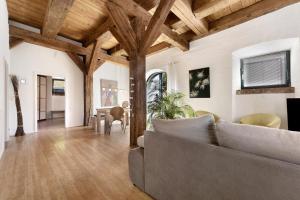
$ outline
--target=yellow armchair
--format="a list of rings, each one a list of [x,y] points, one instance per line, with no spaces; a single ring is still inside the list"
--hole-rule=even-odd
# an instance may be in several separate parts
[[[259,114],[254,114],[242,117],[240,120],[240,123],[243,124],[247,124],[251,125],[262,126],[272,128],[280,128],[281,122],[281,121],[280,117],[274,114],[273,114],[257,113]]]
[[[200,117],[204,115],[210,114],[213,115],[215,122],[216,124],[220,119],[220,117],[213,113],[206,111],[201,110],[200,112],[200,110],[195,112],[196,116],[196,117]]]

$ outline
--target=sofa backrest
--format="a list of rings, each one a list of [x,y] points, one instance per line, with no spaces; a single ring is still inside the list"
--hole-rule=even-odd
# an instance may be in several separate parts
[[[197,142],[164,133],[146,132],[145,137],[144,162],[145,168],[145,192],[149,194],[157,200],[186,200],[212,200],[264,200],[268,199],[277,200],[298,200],[300,195],[300,167],[297,165],[277,160],[259,156],[214,145]]]
[[[166,134],[170,134],[178,137],[187,139],[189,140],[201,142],[213,144],[217,144],[215,133],[215,125],[213,116],[210,114],[195,118],[168,120],[154,119],[153,122],[153,127],[155,132],[165,133]]]
[[[225,147],[234,149],[245,152],[256,154],[258,155],[280,160],[297,164],[300,164],[300,132],[291,131],[280,129],[249,125],[229,123],[230,122],[220,121],[217,125],[217,138],[219,145]]]

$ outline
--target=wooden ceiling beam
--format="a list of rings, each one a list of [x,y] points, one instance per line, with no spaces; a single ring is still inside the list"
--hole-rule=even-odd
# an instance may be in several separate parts
[[[145,33],[142,37],[141,47],[140,51],[146,53],[148,49],[155,41],[159,36],[161,34],[160,30],[166,19],[172,6],[173,6],[175,0],[161,0],[158,7],[155,12],[150,21],[148,25]]]
[[[87,47],[88,48],[78,46],[67,42],[55,39],[52,39],[46,38],[41,35],[37,33],[26,30],[10,25],[9,27],[9,31],[10,37],[12,37],[24,40],[24,42],[26,42],[37,45],[42,46],[49,48],[54,49],[65,52],[69,52],[81,55],[84,55],[88,57],[92,54],[92,49]],[[128,66],[128,60],[125,59],[127,58],[113,56],[109,55],[105,52],[101,50],[98,56],[98,59],[101,59],[117,63],[119,64]]]
[[[110,2],[107,2],[107,5],[108,13],[116,28],[119,36],[118,37],[122,38],[122,43],[123,41],[124,45],[129,47],[130,51],[137,48],[136,39],[136,35],[133,29],[132,28],[131,23],[127,15],[123,10],[122,8],[115,4]]]
[[[171,11],[181,20],[197,35],[199,35],[204,34],[208,32],[208,24],[206,20],[202,18],[198,19],[194,14],[192,10],[192,1],[190,0],[176,0],[173,7],[172,7]]]
[[[86,66],[83,61],[84,60],[81,60],[79,56],[77,54],[70,52],[66,52],[67,54],[70,58],[83,73],[86,74]]]
[[[161,42],[150,47],[147,51],[146,55],[149,56],[147,55],[152,55],[156,53],[160,52],[169,48],[173,46],[172,45],[164,41],[162,42]],[[113,56],[119,56],[126,53],[123,49],[121,45],[119,43],[118,45],[109,50],[109,53]]]
[[[45,37],[50,38],[54,38],[59,32],[62,26],[63,26],[64,20],[73,4],[74,0],[48,0],[48,5],[46,11],[46,12],[43,23],[42,34]]]
[[[98,59],[107,61],[119,64],[127,67],[129,66],[129,62],[125,57],[119,56],[112,56],[102,52],[101,51],[98,55]]]
[[[106,61],[104,60],[99,60],[98,59],[97,64],[94,70],[95,71],[101,67]]]
[[[113,25],[112,21],[108,18],[107,18],[104,23],[99,26],[95,31],[86,38],[84,42],[84,46],[86,46],[86,47],[93,43],[96,40],[104,34],[108,32],[109,31],[111,26],[113,26]]]
[[[112,22],[108,17],[103,24],[102,24],[95,30],[89,35],[85,38],[84,42],[84,46],[87,46],[91,44],[103,34],[107,33],[114,24]],[[156,5],[159,0],[135,0],[136,4],[137,3],[144,8],[144,9],[149,10],[156,6]],[[112,34],[111,37],[106,39],[108,40],[114,36]]]
[[[118,44],[107,51],[108,53],[109,54],[114,56],[117,55],[122,55],[126,54],[126,56],[128,56],[126,52],[123,48],[123,47],[120,43]]]
[[[218,0],[210,1],[207,3],[203,4],[203,2],[202,0],[199,0],[195,1],[193,6],[194,10],[193,11],[198,19],[202,19],[208,16],[224,9],[233,4],[240,2],[240,0]]]
[[[71,43],[55,39],[46,38],[41,35],[37,33],[33,32],[23,29],[10,25],[9,28],[9,32],[10,36],[17,38],[23,39],[24,41],[29,43],[38,45],[54,49],[67,52],[70,52],[82,55],[86,55],[92,53],[89,49],[72,44]]]
[[[88,74],[93,73],[96,66],[98,62],[98,56],[101,51],[101,42],[97,40],[96,41],[94,45],[90,59],[89,64],[87,67],[87,70]]]
[[[147,56],[152,55],[156,53],[160,52],[169,48],[173,46],[172,45],[166,42],[163,42],[159,43],[150,47],[147,52]]]
[[[136,3],[131,0],[109,0],[109,1],[114,3],[125,9],[130,15],[140,17],[144,19],[148,24],[153,16],[146,10],[140,6]],[[169,39],[169,42],[174,46],[179,48],[184,51],[187,51],[189,48],[189,43],[182,37],[175,32],[171,30],[166,24],[162,25],[161,32],[166,35]]]
[[[23,39],[12,37],[10,37],[9,42],[10,49],[11,49],[20,44],[24,41]]]
[[[133,0],[137,3],[142,7],[147,10],[150,10],[156,6],[159,2],[159,0]]]
[[[217,32],[221,31],[240,24],[261,16],[272,12],[290,5],[296,3],[300,2],[300,0],[264,0],[245,8],[240,10],[236,12],[221,18],[211,23],[210,24],[210,30],[208,34],[201,37],[197,37],[197,36],[192,40],[198,39]]]
[[[113,35],[117,40],[120,43],[122,43],[122,46],[127,53],[131,51],[130,46],[128,43],[128,41],[120,35],[116,27],[112,26],[110,30]],[[117,45],[119,45],[118,43]]]

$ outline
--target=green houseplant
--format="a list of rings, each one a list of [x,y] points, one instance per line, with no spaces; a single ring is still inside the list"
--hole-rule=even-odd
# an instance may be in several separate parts
[[[183,94],[179,92],[170,92],[172,93],[163,92],[162,95],[156,95],[153,99],[153,100],[148,102],[148,108],[147,106],[148,114],[148,128],[152,123],[152,119],[174,119],[183,118],[194,117],[195,115],[194,111],[191,106],[188,105],[184,103],[184,94]]]

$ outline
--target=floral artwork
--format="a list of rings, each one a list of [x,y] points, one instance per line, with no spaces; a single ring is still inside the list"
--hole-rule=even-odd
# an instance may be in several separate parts
[[[189,75],[190,93],[190,98],[210,98],[210,81],[209,68],[207,67],[208,68],[203,68],[189,71]]]
[[[114,106],[118,105],[118,83],[117,81],[101,79],[100,81],[101,87],[101,104],[103,107],[107,107]]]

